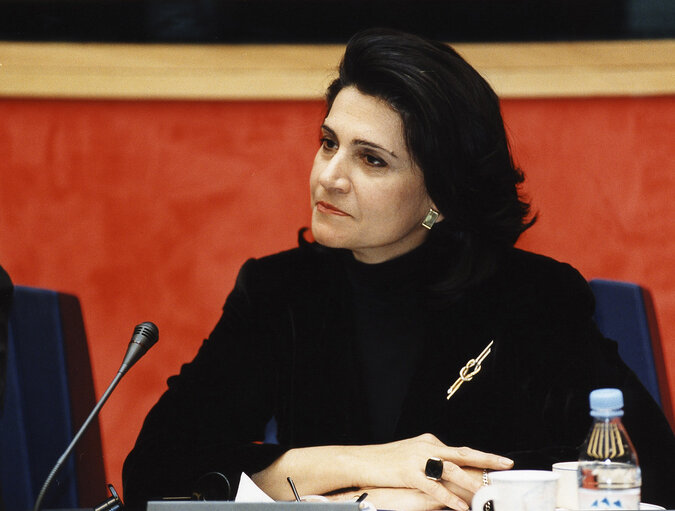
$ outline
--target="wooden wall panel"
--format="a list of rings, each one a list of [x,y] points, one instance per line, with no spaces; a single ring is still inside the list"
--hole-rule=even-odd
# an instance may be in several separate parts
[[[44,43],[0,43],[0,96],[18,97],[212,99],[319,99],[334,73],[344,49],[341,45],[159,45]],[[492,85],[501,97],[538,97],[632,95],[659,95],[675,93],[675,40],[660,40],[535,43],[479,43],[453,45]]]

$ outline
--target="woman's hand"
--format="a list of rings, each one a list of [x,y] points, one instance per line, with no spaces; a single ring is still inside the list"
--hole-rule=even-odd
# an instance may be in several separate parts
[[[326,496],[327,500],[338,501],[353,501],[363,493],[367,493],[366,500],[378,509],[395,509],[399,511],[426,511],[442,509],[446,506],[431,496],[417,489],[403,488],[360,488]],[[456,494],[464,501],[469,503],[475,494],[448,482],[441,483],[450,491]],[[474,468],[464,468],[471,476],[482,483],[482,470]]]
[[[395,509],[398,511],[428,511],[441,509],[446,506],[427,494],[416,489],[402,488],[364,488],[334,495],[327,496],[328,499],[334,501],[352,501],[363,492],[367,492],[366,501],[374,506],[378,509]]]
[[[424,434],[417,437],[385,444],[368,446],[365,455],[366,465],[364,469],[369,473],[359,473],[357,477],[364,480],[366,486],[381,488],[399,487],[419,490],[444,506],[460,510],[468,509],[471,498],[482,484],[482,469],[502,470],[512,468],[513,462],[506,458],[465,447],[448,447],[431,434]],[[424,472],[427,460],[432,457],[443,459],[443,474],[440,482],[427,478]]]
[[[500,470],[512,468],[513,462],[506,458],[465,447],[448,447],[431,434],[424,434],[417,437],[384,444],[360,446],[323,446],[291,449],[264,470],[252,475],[253,481],[272,497],[278,500],[292,500],[293,496],[286,481],[286,477],[292,477],[300,495],[326,494],[342,488],[410,489],[425,494],[424,502],[433,503],[435,508],[444,507],[459,510],[467,510],[472,496],[482,484],[482,469]],[[427,460],[433,457],[443,459],[443,471],[441,481],[432,480],[426,477],[424,472]],[[403,492],[404,496],[418,502],[423,498],[414,492]]]

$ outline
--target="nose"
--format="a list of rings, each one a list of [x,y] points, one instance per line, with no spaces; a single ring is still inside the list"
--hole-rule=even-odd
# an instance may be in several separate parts
[[[348,167],[345,155],[338,150],[332,157],[319,163],[318,183],[327,190],[342,193],[346,193],[350,191],[351,184]]]

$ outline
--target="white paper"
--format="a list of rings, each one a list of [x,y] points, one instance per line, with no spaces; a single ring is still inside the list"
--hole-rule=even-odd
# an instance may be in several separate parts
[[[242,472],[238,489],[235,499],[235,502],[274,502],[274,500],[270,497],[253,482],[249,476]]]

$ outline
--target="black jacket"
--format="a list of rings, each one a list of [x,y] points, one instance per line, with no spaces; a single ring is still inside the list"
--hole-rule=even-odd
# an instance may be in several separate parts
[[[190,495],[198,477],[213,470],[226,474],[235,487],[242,471],[252,474],[268,466],[287,449],[300,446],[373,443],[364,416],[364,394],[351,343],[350,291],[339,251],[308,246],[245,263],[217,325],[192,362],[183,366],[179,375],[169,378],[169,389],[149,413],[136,444],[125,463],[123,475],[125,502],[132,507],[154,497]],[[418,364],[395,429],[395,438],[402,439],[430,431],[448,445],[463,445],[512,457],[517,467],[550,469],[553,462],[574,460],[590,426],[588,395],[593,388],[618,387],[625,393],[625,424],[639,455],[643,471],[643,500],[675,507],[670,477],[675,473],[675,438],[657,405],[619,358],[615,343],[603,338],[592,321],[594,299],[583,277],[569,265],[512,248],[501,254],[495,275],[444,310],[430,312],[418,331],[426,357]],[[495,343],[479,374],[447,401],[446,392],[467,360],[477,356],[492,338]],[[272,415],[277,417],[279,445],[260,445],[266,424]]]

